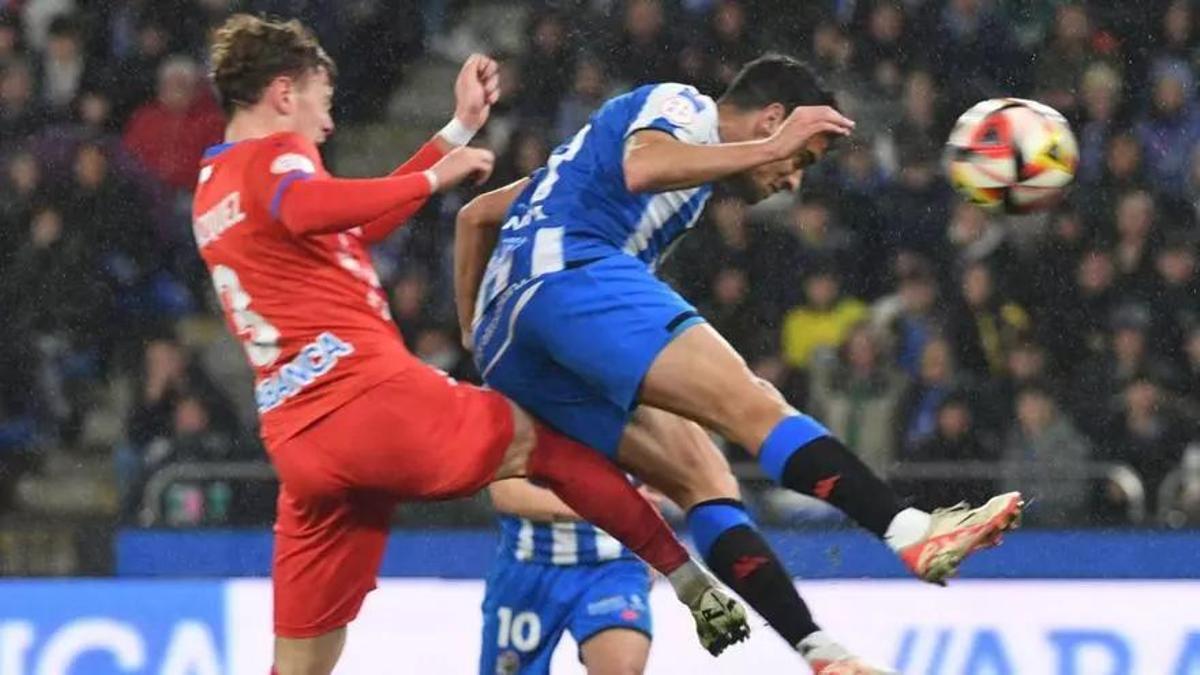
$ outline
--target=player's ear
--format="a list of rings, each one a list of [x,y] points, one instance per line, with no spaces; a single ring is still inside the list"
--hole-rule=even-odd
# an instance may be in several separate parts
[[[295,106],[296,84],[292,78],[285,76],[280,76],[273,79],[268,85],[264,96],[276,113],[283,115],[290,115]]]
[[[757,127],[756,130],[760,136],[768,136],[774,133],[779,127],[787,116],[787,111],[781,103],[776,102],[768,105],[759,111]]]

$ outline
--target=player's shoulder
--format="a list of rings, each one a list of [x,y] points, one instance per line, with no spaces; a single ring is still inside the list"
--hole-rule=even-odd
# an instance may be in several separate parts
[[[258,160],[269,163],[270,172],[276,174],[285,174],[294,171],[300,171],[311,174],[317,172],[320,160],[316,146],[311,140],[300,134],[292,132],[282,132],[251,141],[255,146],[251,152]]]

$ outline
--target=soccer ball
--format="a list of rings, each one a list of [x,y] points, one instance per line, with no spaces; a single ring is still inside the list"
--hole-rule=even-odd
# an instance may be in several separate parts
[[[952,186],[967,200],[988,210],[1012,213],[1028,213],[1051,207],[1061,198],[1064,188],[1073,180],[1078,162],[1078,145],[1066,120],[1057,110],[1039,102],[1015,98],[998,98],[983,101],[973,106],[959,117],[948,140],[945,155],[945,168]]]

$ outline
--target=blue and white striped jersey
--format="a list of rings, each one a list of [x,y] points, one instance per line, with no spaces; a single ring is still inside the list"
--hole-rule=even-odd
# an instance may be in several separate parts
[[[566,565],[593,564],[620,559],[635,559],[635,555],[609,534],[584,521],[540,522],[501,513],[500,518],[501,535],[500,556],[506,559],[539,564]]]
[[[689,85],[671,83],[644,86],[607,101],[574,137],[554,150],[545,166],[533,174],[531,183],[511,206],[483,280],[478,307],[480,311],[509,286],[534,277],[564,269],[567,264],[621,254],[639,258],[652,269],[673,240],[695,224],[712,190],[707,186],[650,194],[634,194],[625,187],[623,164],[626,138],[642,129],[659,129],[687,143],[710,144],[719,142],[716,104]]]

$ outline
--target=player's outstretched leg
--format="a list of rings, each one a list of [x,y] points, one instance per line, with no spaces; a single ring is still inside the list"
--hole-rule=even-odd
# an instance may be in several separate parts
[[[701,644],[713,655],[719,655],[726,647],[749,637],[749,627],[744,610],[738,602],[726,596],[717,583],[690,556],[658,512],[630,483],[623,472],[601,455],[535,421],[514,404],[515,437],[496,478],[524,476],[550,489],[579,515],[612,535],[667,578],[681,601],[691,609]]]
[[[739,486],[727,462],[706,432],[696,424],[671,413],[644,405],[637,408],[622,437],[617,457],[623,467],[662,493],[687,512],[689,528],[699,552],[717,576],[752,606],[781,636],[800,653],[817,673],[837,672],[826,668],[845,668],[857,662],[849,652],[818,627],[788,573],[739,501]],[[870,673],[884,673],[880,670],[864,670]]]
[[[970,553],[999,543],[1001,534],[1017,525],[1023,503],[1018,492],[999,496],[977,509],[954,507],[931,514],[912,508],[905,508],[893,491],[817,421],[796,411],[769,385],[756,378],[739,355],[710,325],[699,323],[687,329],[660,352],[643,381],[641,402],[679,414],[714,430],[756,455],[766,474],[783,486],[827,501],[885,541],[919,578],[939,584],[956,572],[961,561]]]

